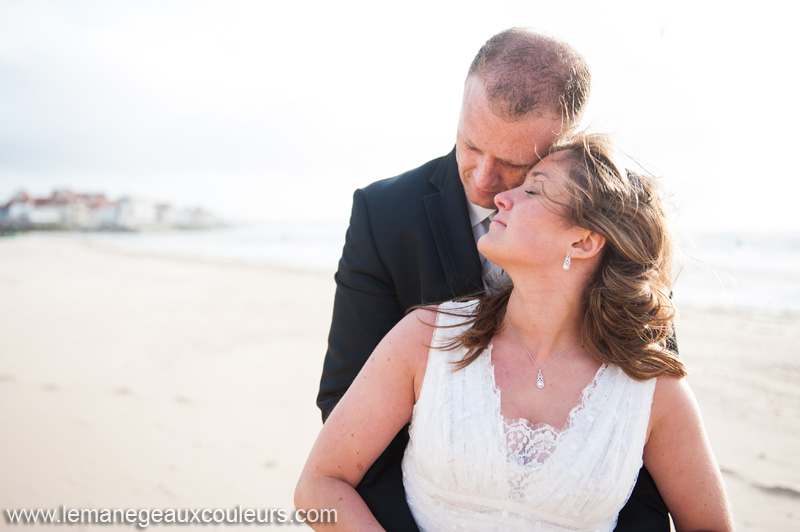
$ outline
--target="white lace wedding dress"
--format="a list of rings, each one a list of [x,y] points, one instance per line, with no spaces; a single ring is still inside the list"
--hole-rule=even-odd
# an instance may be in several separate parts
[[[419,400],[414,407],[409,433],[411,438],[402,463],[404,483],[410,509],[421,531],[613,531],[619,512],[630,495],[640,469],[655,381],[636,382],[615,366],[602,366],[591,383],[584,389],[580,403],[571,411],[566,427],[560,430],[544,424],[532,427],[526,420],[505,420],[500,413],[500,394],[495,385],[490,346],[478,359],[464,369],[454,372],[450,362],[464,357],[463,349],[447,351],[436,348],[464,329],[463,318],[439,313],[436,323],[458,327],[436,329]],[[469,314],[473,303],[446,303],[440,308]]]

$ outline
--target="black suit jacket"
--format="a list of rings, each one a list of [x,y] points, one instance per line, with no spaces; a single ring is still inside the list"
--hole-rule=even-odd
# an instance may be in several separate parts
[[[374,183],[355,192],[349,228],[337,274],[332,324],[317,403],[325,420],[352,382],[372,351],[383,337],[405,314],[409,308],[422,303],[436,303],[483,290],[480,261],[470,223],[465,194],[453,152],[399,176]],[[403,429],[384,453],[369,470],[358,487],[359,492],[380,523],[389,531],[417,531],[405,501],[400,464],[408,438],[407,430]],[[620,515],[620,530],[627,532],[669,530],[666,508],[649,475],[643,470],[631,500]]]

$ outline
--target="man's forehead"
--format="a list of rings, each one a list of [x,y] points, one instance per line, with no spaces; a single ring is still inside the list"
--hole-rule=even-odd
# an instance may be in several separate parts
[[[540,116],[511,121],[506,120],[485,109],[473,109],[462,112],[458,125],[458,131],[464,141],[481,151],[489,153],[494,157],[515,165],[533,165],[547,153],[561,126],[560,119]]]
[[[495,158],[501,161],[518,166],[535,164],[542,158],[547,155],[550,145],[555,139],[556,135],[550,128],[550,124],[542,123],[535,127],[520,126],[503,128],[502,124],[494,123],[492,127],[480,127],[480,123],[470,123],[463,121],[459,122],[458,132],[463,141],[482,152],[490,154]]]

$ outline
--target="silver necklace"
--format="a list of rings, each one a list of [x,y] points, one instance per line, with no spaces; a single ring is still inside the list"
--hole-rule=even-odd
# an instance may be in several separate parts
[[[544,388],[545,385],[542,370],[552,364],[578,344],[579,340],[571,345],[543,367],[539,367],[515,329],[511,323],[506,315],[506,321],[522,346],[525,351],[538,370],[536,385],[540,389]]]

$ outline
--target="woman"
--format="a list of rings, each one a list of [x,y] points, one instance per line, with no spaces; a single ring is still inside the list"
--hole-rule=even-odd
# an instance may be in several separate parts
[[[601,136],[582,134],[561,143],[529,172],[523,185],[495,196],[499,212],[478,245],[482,254],[508,272],[515,288],[493,296],[419,309],[406,316],[380,343],[321,431],[299,481],[295,497],[298,508],[337,508],[340,530],[381,530],[354,488],[370,465],[410,419],[410,440],[403,463],[404,484],[411,510],[421,530],[613,530],[620,509],[628,499],[643,461],[669,507],[677,530],[733,530],[721,478],[681,363],[667,347],[674,311],[670,299],[673,252],[664,209],[653,178],[622,172],[615,164],[609,142]]]

